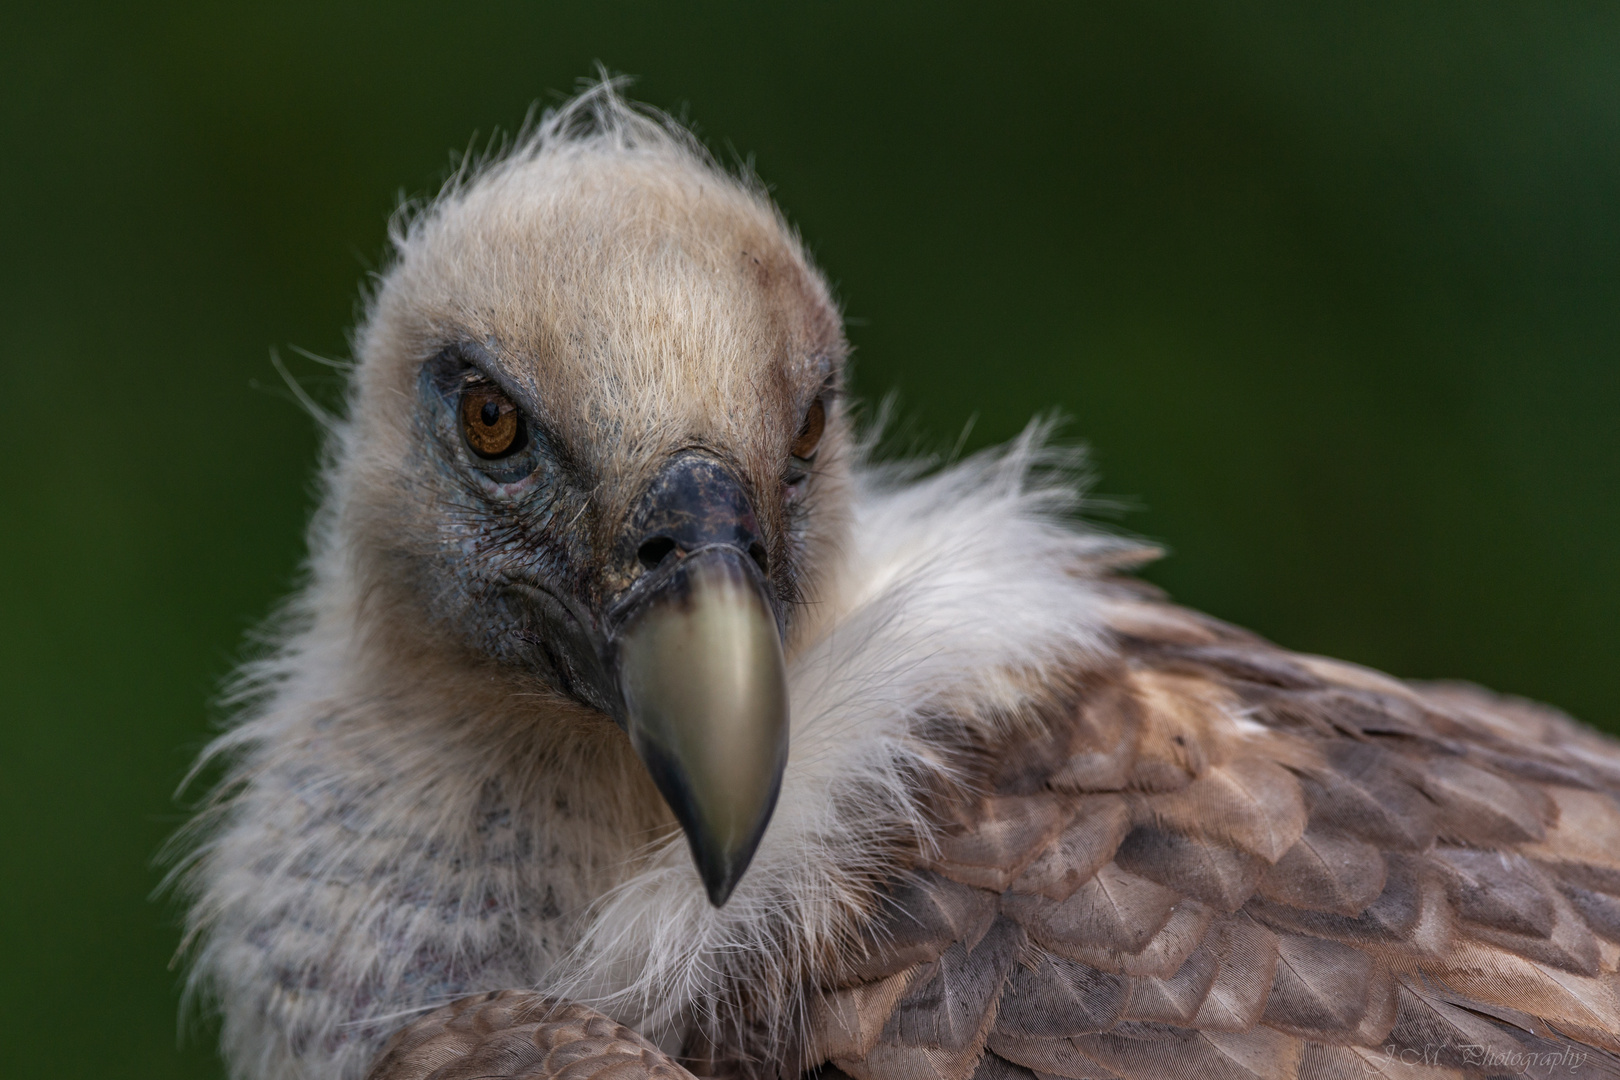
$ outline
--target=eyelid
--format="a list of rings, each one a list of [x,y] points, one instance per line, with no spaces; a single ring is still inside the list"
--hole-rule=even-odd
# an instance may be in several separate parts
[[[461,374],[455,389],[458,395],[483,384],[501,393],[520,411],[530,416],[533,412],[524,394],[480,365],[469,363],[467,367]]]
[[[440,349],[426,364],[433,370],[433,384],[442,397],[454,404],[470,385],[480,382],[486,383],[502,392],[526,415],[533,417],[538,414],[529,395],[502,375],[485,349],[469,342],[459,342]]]

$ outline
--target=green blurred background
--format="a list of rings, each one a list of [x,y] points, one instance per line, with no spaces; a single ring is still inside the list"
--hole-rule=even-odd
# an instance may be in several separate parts
[[[1458,676],[1551,701],[1602,725],[1620,717],[1620,8],[1610,4],[920,4],[46,4],[0,14],[0,410],[0,613],[0,1069],[13,1076],[217,1076],[207,1028],[177,1047],[174,910],[151,900],[154,851],[183,816],[170,795],[215,717],[208,703],[250,629],[296,576],[316,448],[314,425],[288,400],[268,359],[273,346],[329,401],[336,386],[290,346],[338,357],[398,195],[431,192],[454,155],[604,63],[640,76],[636,96],[691,115],[720,154],[750,154],[831,274],[852,318],[861,394],[897,389],[922,441],[947,448],[975,413],[970,447],[1006,439],[1033,413],[1057,405],[1095,450],[1102,491],[1136,507],[1122,523],[1174,549],[1150,575],[1180,597],[1298,648],[1342,655],[1408,676]]]

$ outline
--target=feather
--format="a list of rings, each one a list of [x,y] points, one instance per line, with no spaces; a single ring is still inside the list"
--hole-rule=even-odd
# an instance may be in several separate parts
[[[1167,644],[1154,641],[1151,646],[1154,655],[1165,670],[1215,677],[1221,682],[1233,685],[1240,693],[1247,689],[1242,683],[1295,691],[1320,689],[1324,681],[1284,651],[1266,646],[1263,642],[1252,640],[1238,645],[1229,643]]]
[[[1128,683],[1139,705],[1139,731],[1135,757],[1128,781],[1133,789],[1155,792],[1178,791],[1209,769],[1209,750],[1213,743],[1211,725],[1238,711],[1237,698],[1222,687],[1207,680],[1163,673],[1149,668],[1137,668],[1128,674]]]
[[[1250,854],[1269,864],[1276,861],[1296,842],[1306,827],[1306,811],[1299,784],[1291,773],[1273,762],[1247,755],[1214,768],[1183,789],[1170,794],[1146,797],[1137,813],[1138,820],[1148,819],[1165,829],[1206,838]]]
[[[990,1035],[989,1048],[999,1057],[1026,1067],[1042,1077],[1060,1077],[1066,1080],[1118,1080],[1118,1076],[1075,1048],[1069,1038],[1024,1038],[1006,1035],[999,1029]]]
[[[1415,932],[1431,900],[1420,882],[1421,868],[1413,864],[1411,858],[1391,854],[1386,857],[1387,873],[1383,889],[1376,900],[1355,917],[1289,906],[1262,898],[1251,899],[1244,909],[1263,922],[1278,928],[1350,943],[1404,941]]]
[[[986,1028],[987,1017],[993,1016],[1005,979],[1015,961],[1024,935],[1012,921],[999,918],[979,943],[971,949],[960,940],[943,953],[931,978],[917,981],[897,1003],[880,1042],[940,1049],[959,1054],[970,1049]]]
[[[1003,796],[989,798],[967,828],[947,832],[937,839],[937,853],[927,863],[942,874],[967,884],[1002,892],[1047,847],[1073,816],[1076,807],[1045,793],[1031,796]]]
[[[1281,904],[1353,917],[1366,910],[1383,892],[1387,877],[1385,858],[1376,846],[1358,838],[1313,829],[1307,831],[1264,875],[1258,884],[1259,894]]]
[[[1524,1011],[1565,1032],[1583,1032],[1582,1039],[1609,1050],[1620,1048],[1620,1014],[1620,989],[1613,978],[1581,976],[1476,942],[1460,942],[1443,964],[1434,965],[1434,977],[1454,991],[1482,1004],[1508,1007]]]
[[[1498,844],[1507,845],[1539,841],[1546,835],[1543,816],[1519,787],[1488,771],[1456,759],[1438,757],[1429,761],[1423,775],[1423,791],[1441,808],[1437,827],[1441,835],[1458,842],[1490,846]]]
[[[970,1080],[1036,1080],[1034,1071],[1009,1061],[992,1052],[985,1052],[981,1058]]]
[[[1393,1046],[1375,1048],[1336,1046],[1311,1042],[1304,1048],[1299,1067],[1299,1077],[1303,1080],[1368,1080],[1375,1077],[1384,1080],[1458,1080],[1462,1076],[1458,1071],[1427,1062],[1423,1051]]]
[[[1123,1021],[1153,1021],[1189,1027],[1213,986],[1219,965],[1213,948],[1206,946],[1193,951],[1172,975],[1161,977],[1137,976],[1132,978],[1129,987],[1130,992],[1121,1015]]]
[[[1125,800],[1120,795],[1083,796],[1076,804],[1075,814],[1071,824],[1041,851],[1008,887],[1013,892],[1037,893],[1051,900],[1062,902],[1112,858],[1129,829],[1130,818]]]
[[[1303,1042],[1280,1032],[1261,1027],[1245,1033],[1201,1032],[1150,1025],[1137,1025],[1114,1033],[1077,1036],[1073,1041],[1075,1047],[1127,1080],[1295,1080]]]
[[[1301,780],[1313,826],[1356,836],[1378,845],[1405,850],[1423,851],[1433,842],[1436,832],[1434,804],[1418,789],[1411,765],[1403,758],[1376,744],[1339,740],[1322,747],[1330,768],[1312,772]]]
[[[874,1046],[861,1057],[835,1059],[839,1066],[860,1080],[922,1080],[965,1080],[973,1074],[998,1009],[1002,990],[1023,941],[1022,931],[1008,920],[999,919],[971,951],[961,941],[951,946],[938,961],[931,978],[919,979],[897,1003]]]
[[[1063,956],[1066,947],[1103,947],[1133,954],[1141,951],[1169,920],[1182,894],[1108,863],[1064,901],[1059,903],[1028,894],[1010,893],[1003,897],[1002,910],[1023,925],[1037,941]]]
[[[552,1001],[520,990],[472,996],[435,1011],[404,1030],[392,1040],[368,1074],[369,1080],[473,1080],[493,1076],[522,1080],[694,1080],[693,1075],[633,1031],[582,1005]]]
[[[1470,927],[1467,935],[1482,943],[1509,951],[1536,962],[1574,974],[1593,977],[1614,971],[1612,961],[1606,969],[1598,940],[1566,900],[1554,896],[1554,923],[1546,936],[1521,934],[1487,927]]]
[[[1561,889],[1579,914],[1591,929],[1611,941],[1620,942],[1620,898],[1565,882],[1561,884]]]
[[[1125,979],[1056,955],[1042,953],[1033,963],[1013,969],[995,1029],[998,1034],[1009,1039],[1065,1038],[1080,1033],[1108,1030],[1118,1023],[1129,991]]]
[[[1369,1008],[1370,989],[1380,974],[1370,954],[1324,939],[1288,935],[1280,938],[1275,978],[1263,1015],[1263,1022],[1280,1029],[1316,1037],[1342,1035],[1358,1026]]]
[[[996,912],[995,894],[922,870],[911,875],[880,901],[878,915],[863,928],[863,948],[844,976],[832,985],[840,987],[880,980],[922,962],[935,960],[954,942],[964,942],[970,949],[989,928]]]
[[[1403,980],[1398,993],[1398,1022],[1390,1034],[1386,1057],[1469,1071],[1473,1075],[1508,1072],[1527,1074],[1538,1068],[1550,1077],[1555,1070],[1593,1077],[1620,1077],[1620,1060],[1600,1050],[1581,1045],[1523,1013],[1516,1014],[1523,1020],[1505,1021],[1434,984]]]
[[[1063,954],[1107,971],[1151,978],[1169,977],[1177,971],[1191,953],[1206,939],[1216,915],[1212,909],[1194,899],[1186,898],[1177,903],[1165,925],[1137,952],[1127,952],[1102,945],[1067,943],[1062,950]]]
[[[1104,679],[1083,696],[1075,709],[1072,738],[1074,744],[1046,782],[1055,791],[1078,793],[1122,790],[1132,778],[1141,734],[1141,705],[1117,676],[1111,679]]]
[[[1556,821],[1541,842],[1525,845],[1521,850],[1527,857],[1550,862],[1580,865],[1601,873],[1591,875],[1594,886],[1620,896],[1620,845],[1615,844],[1613,838],[1620,834],[1620,807],[1616,807],[1615,794],[1564,787],[1548,787],[1546,792],[1555,808]],[[1613,887],[1606,890],[1594,883],[1601,877]]]
[[[1147,826],[1138,826],[1122,841],[1115,862],[1123,869],[1160,884],[1177,888],[1223,911],[1234,911],[1249,898],[1265,867],[1260,859],[1250,854],[1178,832]]]
[[[1250,1031],[1260,1020],[1273,986],[1279,953],[1279,940],[1276,934],[1246,918],[1239,917],[1224,921],[1217,929],[1213,945],[1219,964],[1218,973],[1191,1024],[1199,1030],[1238,1032]]]
[[[1446,885],[1448,898],[1461,919],[1497,929],[1540,938],[1549,937],[1557,915],[1550,885],[1535,867],[1520,855],[1441,846],[1434,854],[1439,863],[1448,870]]]
[[[833,992],[819,994],[811,999],[806,1033],[807,1055],[811,1060],[825,1061],[865,1057],[875,1046],[897,1003],[913,983],[932,974],[932,964],[918,964],[888,977]]]

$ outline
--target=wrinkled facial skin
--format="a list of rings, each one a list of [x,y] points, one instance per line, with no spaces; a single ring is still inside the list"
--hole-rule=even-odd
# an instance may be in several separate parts
[[[425,605],[471,648],[539,678],[561,693],[599,710],[611,711],[615,700],[589,660],[594,649],[593,620],[586,606],[593,594],[591,568],[599,563],[588,529],[578,527],[590,512],[591,476],[557,446],[535,416],[537,410],[516,387],[496,381],[487,373],[499,370],[485,349],[467,344],[448,348],[422,366],[418,381],[419,405],[413,472],[431,478],[432,511],[441,523],[437,556],[421,569]],[[500,460],[481,460],[468,445],[459,411],[464,392],[493,384],[523,413],[525,446]]]
[[[587,706],[616,717],[621,707],[615,679],[602,660],[614,610],[649,571],[638,557],[637,507],[668,452],[629,464],[611,459],[612,429],[599,439],[566,441],[549,418],[556,412],[532,392],[532,381],[516,377],[490,347],[463,342],[445,347],[419,367],[408,473],[418,481],[405,489],[419,502],[418,518],[438,523],[430,555],[412,559],[415,591],[430,621],[444,627],[466,646]],[[838,453],[825,438],[809,466],[791,452],[805,415],[818,403],[838,425],[838,365],[834,356],[804,357],[792,398],[793,425],[774,424],[775,467],[763,476],[729,446],[685,439],[675,452],[696,450],[735,477],[758,522],[763,550],[759,553],[783,628],[806,591],[810,525],[820,479]],[[492,387],[520,410],[524,442],[516,451],[491,461],[475,452],[463,430],[463,395]]]

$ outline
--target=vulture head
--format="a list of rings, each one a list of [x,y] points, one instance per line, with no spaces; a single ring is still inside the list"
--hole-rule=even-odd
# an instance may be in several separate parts
[[[762,192],[719,171],[685,133],[620,108],[594,135],[549,152],[517,153],[442,197],[398,232],[396,262],[381,280],[359,342],[350,421],[339,440],[334,529],[350,561],[369,641],[393,655],[418,657],[420,678],[473,714],[498,697],[506,742],[580,740],[608,755],[627,743],[650,781],[681,825],[712,904],[723,905],[743,874],[772,814],[788,752],[788,705],[784,645],[813,611],[847,524],[850,433],[839,399],[846,346],[834,300],[796,237]]]

